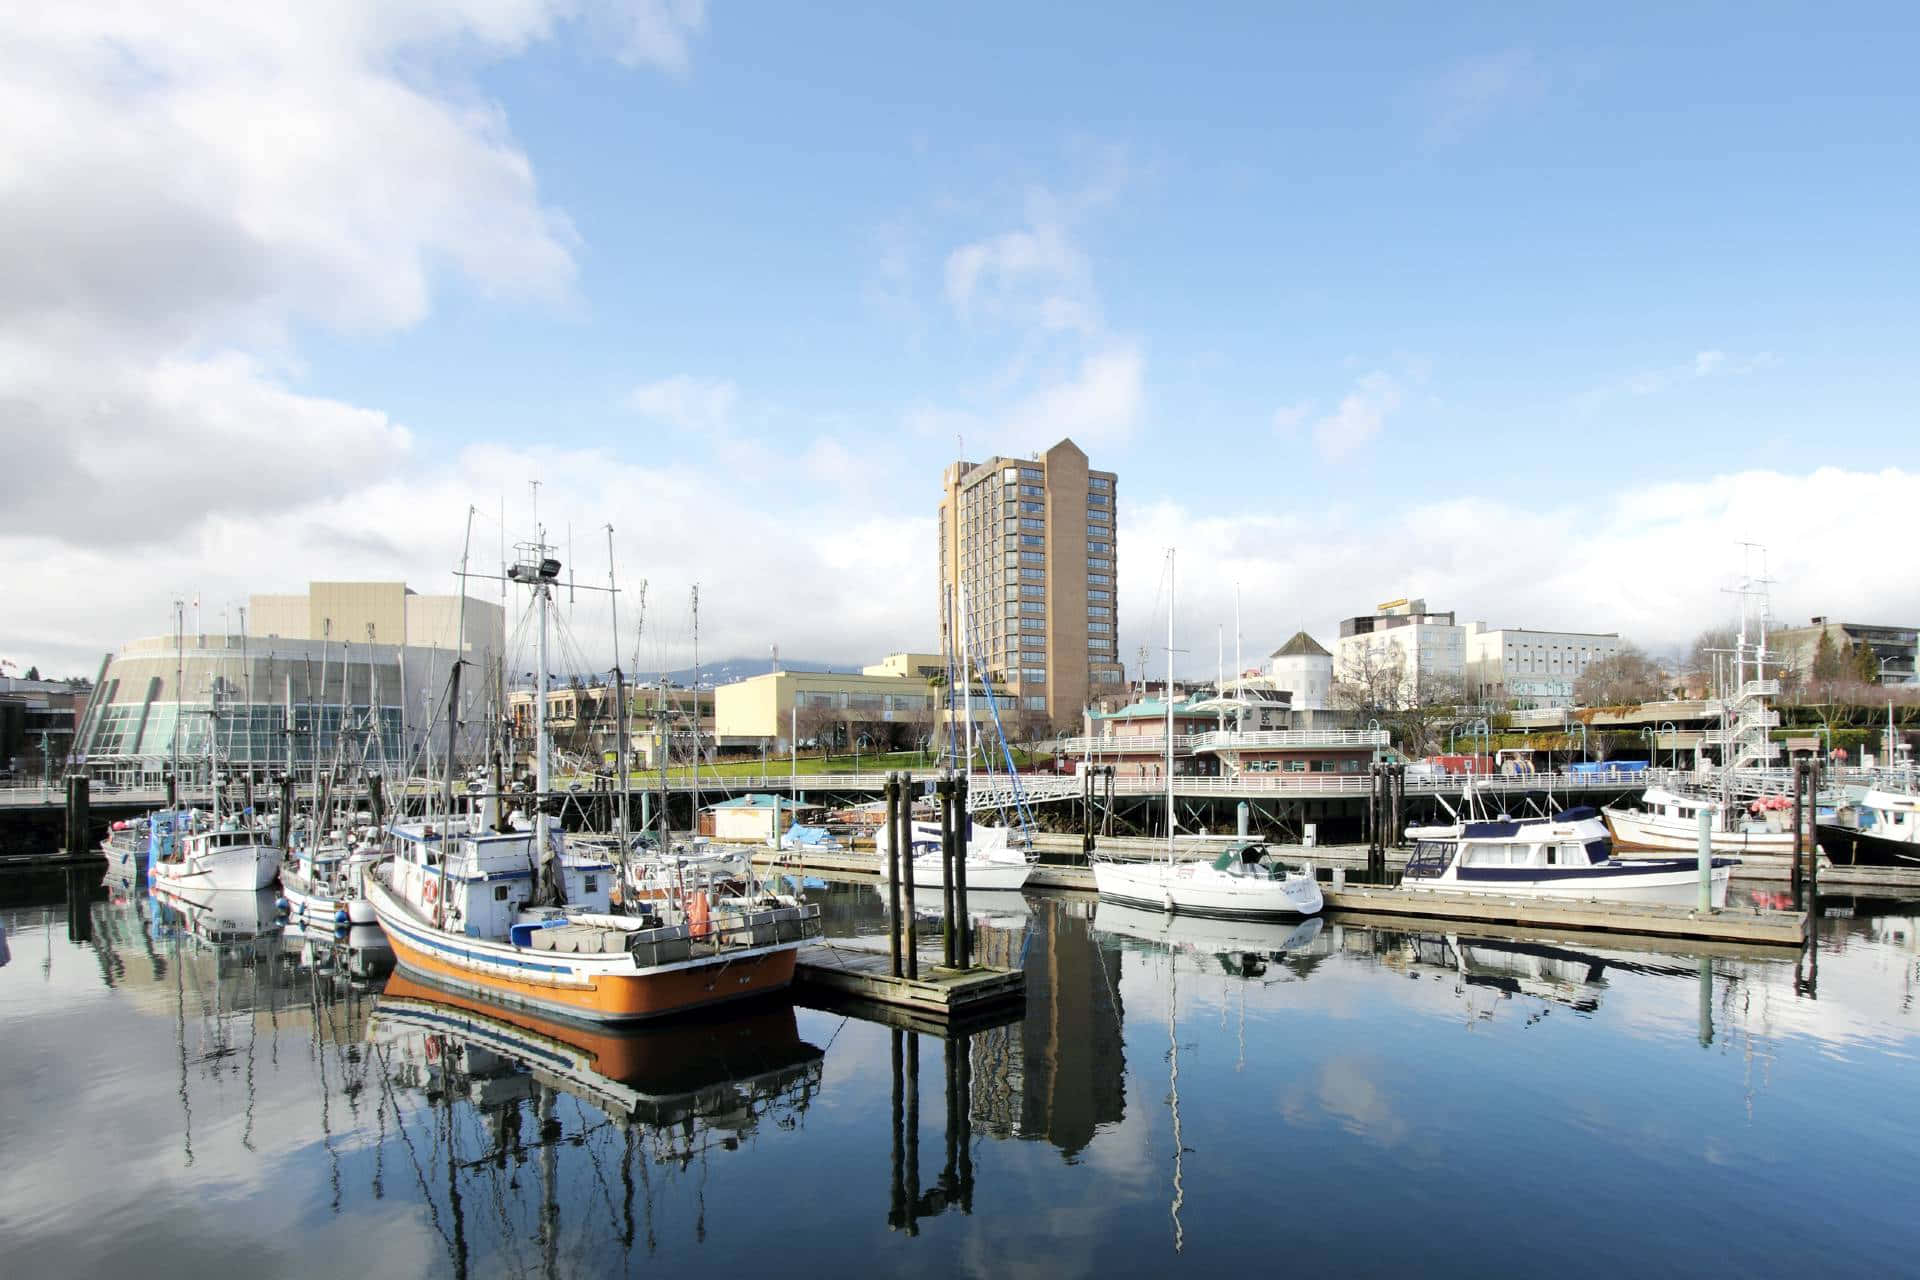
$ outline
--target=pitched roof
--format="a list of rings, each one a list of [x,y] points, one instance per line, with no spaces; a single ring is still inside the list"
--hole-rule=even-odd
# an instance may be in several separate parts
[[[1298,632],[1281,647],[1269,655],[1273,658],[1295,656],[1331,656],[1330,652],[1323,647],[1303,630]]]

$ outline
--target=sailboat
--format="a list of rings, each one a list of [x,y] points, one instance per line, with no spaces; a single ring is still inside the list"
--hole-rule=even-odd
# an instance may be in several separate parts
[[[1324,899],[1310,864],[1294,869],[1284,865],[1273,848],[1259,841],[1242,841],[1226,849],[1210,862],[1176,861],[1173,749],[1174,554],[1168,550],[1168,622],[1165,744],[1166,812],[1167,846],[1164,861],[1095,859],[1092,864],[1097,893],[1102,901],[1160,909],[1166,912],[1241,919],[1286,918],[1315,915],[1324,908]]]
[[[452,814],[453,761],[460,664],[455,662],[449,681],[449,747],[440,818],[392,823],[390,855],[366,875],[366,893],[403,969],[453,989],[551,1014],[598,1023],[623,1023],[665,1017],[786,988],[791,983],[800,943],[821,933],[820,907],[770,892],[728,893],[723,886],[694,886],[668,909],[679,917],[614,914],[611,901],[618,867],[604,856],[571,854],[546,809],[552,792],[547,704],[549,612],[560,563],[542,541],[523,545],[506,578],[529,589],[537,616],[536,791],[531,830],[512,830],[496,820],[498,796],[463,818]]]

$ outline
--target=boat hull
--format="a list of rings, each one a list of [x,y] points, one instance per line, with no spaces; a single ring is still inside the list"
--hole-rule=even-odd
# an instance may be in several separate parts
[[[367,894],[400,968],[453,989],[547,1014],[596,1023],[633,1023],[674,1016],[714,1005],[785,989],[792,983],[797,956],[797,945],[748,954],[726,953],[705,962],[634,972],[627,956],[590,955],[570,956],[552,952],[525,952],[510,945],[454,935],[420,922],[374,875],[367,876]]]
[[[1822,824],[1818,829],[1819,847],[1835,865],[1920,867],[1920,844],[1891,839],[1849,827]]]
[[[1697,828],[1652,822],[1630,811],[1607,807],[1601,811],[1616,843],[1624,848],[1685,852],[1696,852],[1698,840]],[[1711,852],[1721,855],[1761,854],[1791,857],[1794,851],[1794,836],[1791,831],[1733,832],[1715,830],[1710,833]]]
[[[1473,867],[1462,870],[1460,879],[1450,875],[1434,878],[1406,878],[1401,887],[1416,892],[1465,893],[1505,897],[1581,901],[1601,901],[1688,907],[1698,904],[1699,882],[1698,868],[1660,867],[1649,869],[1606,867],[1548,878],[1527,879],[1510,875],[1505,878],[1473,876]],[[1732,866],[1718,862],[1710,871],[1710,901],[1714,909],[1725,908]]]
[[[325,925],[337,924],[374,925],[376,921],[371,904],[363,897],[342,897],[329,893],[313,893],[293,875],[282,873],[282,888],[290,916],[296,920]]]
[[[155,886],[175,892],[202,890],[229,892],[256,892],[273,884],[279,873],[281,858],[279,850],[267,845],[247,845],[186,854],[179,860],[158,860],[151,863],[149,873]]]
[[[1200,864],[1126,863],[1106,861],[1092,864],[1097,892],[1100,900],[1179,914],[1244,920],[1301,918],[1319,913],[1324,907],[1324,898],[1317,884],[1310,877],[1298,876],[1277,880],[1205,875]]]
[[[999,891],[1018,892],[1023,888],[1032,870],[1031,864],[1020,858],[1006,860],[969,858],[964,865],[968,891]],[[923,856],[913,860],[913,872],[916,889],[927,886],[939,887],[941,881],[941,866],[938,857],[929,859]],[[890,867],[883,861],[881,873],[883,883],[890,882]]]

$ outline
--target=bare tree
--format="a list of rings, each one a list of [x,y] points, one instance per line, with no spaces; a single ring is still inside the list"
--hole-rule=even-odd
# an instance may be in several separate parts
[[[1393,733],[1405,755],[1420,756],[1430,754],[1437,744],[1439,726],[1457,718],[1466,693],[1463,679],[1449,675],[1410,672],[1400,650],[1390,646],[1368,646],[1360,649],[1339,666],[1331,692],[1335,705],[1355,712],[1357,717],[1377,721]]]
[[[1662,697],[1666,690],[1665,672],[1646,654],[1632,643],[1623,643],[1618,652],[1590,664],[1574,684],[1576,704],[1585,707],[1636,705]]]
[[[1690,691],[1703,694],[1711,693],[1717,660],[1724,661],[1725,655],[1734,648],[1737,636],[1735,629],[1723,626],[1705,630],[1699,633],[1692,644],[1683,667],[1683,673]]]

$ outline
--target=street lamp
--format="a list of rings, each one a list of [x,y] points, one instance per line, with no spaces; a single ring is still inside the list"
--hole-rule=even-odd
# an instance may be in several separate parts
[[[1588,726],[1584,720],[1574,720],[1573,723],[1579,728],[1582,741],[1582,763],[1588,762]]]
[[[1670,767],[1677,770],[1677,725],[1673,722],[1662,722],[1658,727],[1658,731],[1663,731],[1667,734],[1670,751]]]

